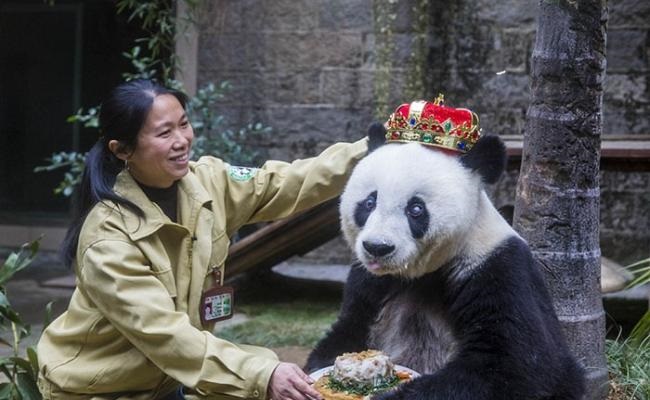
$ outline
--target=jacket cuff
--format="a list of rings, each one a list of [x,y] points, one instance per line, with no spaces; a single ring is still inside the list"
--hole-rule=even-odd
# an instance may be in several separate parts
[[[262,357],[254,357],[247,363],[248,375],[252,377],[251,382],[253,383],[249,389],[248,397],[252,399],[258,399],[263,400],[268,398],[268,390],[270,379],[274,371],[280,362],[279,360]]]

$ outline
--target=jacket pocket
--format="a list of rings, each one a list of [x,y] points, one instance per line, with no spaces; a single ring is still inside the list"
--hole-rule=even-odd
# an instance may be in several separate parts
[[[210,268],[208,274],[212,268],[222,266],[227,258],[230,241],[227,235],[223,232],[218,236],[212,240],[212,244],[211,255],[209,263]]]
[[[160,270],[154,270],[152,271],[158,280],[164,285],[171,297],[176,297],[177,293],[174,274],[171,268]]]

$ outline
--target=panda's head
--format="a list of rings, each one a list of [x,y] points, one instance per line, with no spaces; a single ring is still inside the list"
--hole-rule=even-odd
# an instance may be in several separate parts
[[[380,124],[373,124],[369,131],[369,154],[356,166],[341,197],[340,210],[342,230],[346,239],[358,258],[370,272],[377,274],[397,274],[409,277],[416,277],[440,267],[462,251],[478,218],[483,191],[483,183],[495,183],[504,169],[506,157],[504,145],[497,136],[488,136],[481,138],[470,152],[461,156],[449,153],[414,143],[397,143],[383,144],[384,127]]]

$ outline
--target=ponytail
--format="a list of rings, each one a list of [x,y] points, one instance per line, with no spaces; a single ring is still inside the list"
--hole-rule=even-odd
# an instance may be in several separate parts
[[[84,171],[79,189],[79,208],[65,236],[61,250],[61,256],[65,265],[70,267],[75,257],[81,229],[86,217],[95,204],[101,201],[110,201],[128,208],[139,216],[144,217],[143,211],[132,202],[116,194],[113,189],[117,174],[122,170],[122,162],[109,151],[108,146],[102,137],[86,155]]]

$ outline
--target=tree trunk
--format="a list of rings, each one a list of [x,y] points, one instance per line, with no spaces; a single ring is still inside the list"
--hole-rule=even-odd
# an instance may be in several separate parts
[[[602,91],[606,62],[605,53],[607,0],[542,0],[540,6],[537,35],[531,62],[531,103],[527,113],[522,162],[516,197],[514,221],[515,229],[528,241],[535,257],[542,263],[548,287],[570,348],[584,367],[587,375],[587,399],[603,399],[607,392],[607,367],[604,354],[605,336],[605,321],[600,288],[599,207],[599,175]]]

